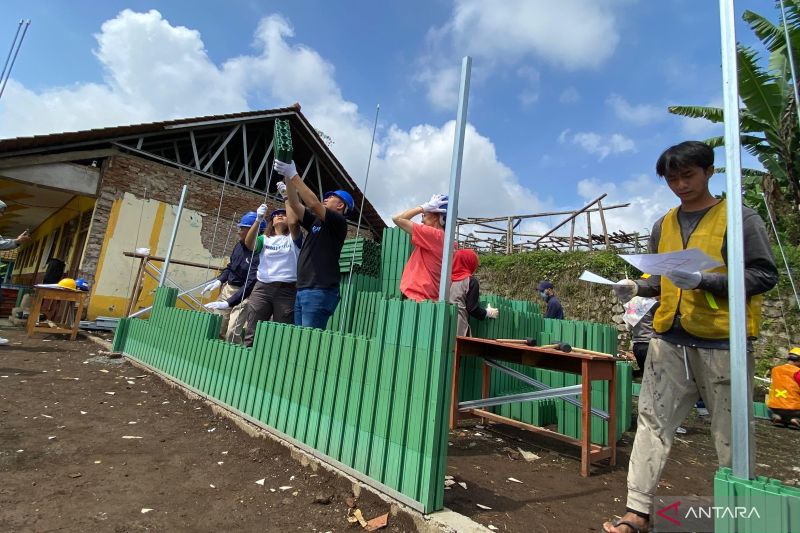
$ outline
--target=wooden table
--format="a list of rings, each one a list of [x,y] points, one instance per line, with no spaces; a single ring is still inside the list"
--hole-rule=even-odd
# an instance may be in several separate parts
[[[30,336],[37,332],[48,333],[70,334],[70,340],[75,340],[85,304],[85,300],[89,293],[88,291],[74,291],[66,289],[60,289],[40,287],[35,287],[35,292],[27,324],[27,335]],[[56,327],[42,326],[38,326],[38,319],[41,312],[42,303],[44,299],[71,302],[77,302],[78,307],[71,324],[60,324]]]
[[[504,343],[493,340],[456,336],[451,403],[450,428],[455,429],[459,419],[464,414],[470,414],[489,421],[506,424],[580,446],[581,450],[581,476],[588,477],[590,464],[607,458],[612,466],[616,464],[616,360],[611,356],[594,355],[571,352],[567,353],[555,350],[516,344]],[[467,357],[477,357],[581,375],[582,381],[580,388],[582,415],[581,424],[581,438],[577,439],[543,428],[508,418],[484,409],[459,406],[458,399],[459,369],[461,360]],[[591,442],[591,380],[608,380],[608,388],[608,446],[601,446]],[[487,399],[490,392],[491,375],[492,367],[484,361],[482,377],[482,398]]]

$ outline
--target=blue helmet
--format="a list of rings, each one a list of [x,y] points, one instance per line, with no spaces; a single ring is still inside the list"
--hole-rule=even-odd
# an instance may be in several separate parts
[[[354,201],[351,195],[347,192],[343,190],[337,190],[335,191],[329,191],[324,194],[323,199],[327,199],[331,196],[336,196],[342,200],[345,204],[347,209],[346,209],[345,213],[354,209]]]
[[[245,227],[252,227],[257,218],[257,213],[254,211],[250,211],[245,214],[241,219],[238,225],[240,228]],[[262,220],[259,227],[259,231],[263,232],[266,227],[266,221]]]
[[[88,291],[89,290],[89,286],[86,280],[82,278],[80,278],[75,280],[76,286],[77,289],[83,291]]]

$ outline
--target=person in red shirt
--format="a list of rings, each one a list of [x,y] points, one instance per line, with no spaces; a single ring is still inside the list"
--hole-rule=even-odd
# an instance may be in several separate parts
[[[773,425],[780,426],[787,426],[800,430],[800,348],[794,346],[787,356],[787,363],[773,368],[771,372],[771,383],[767,405],[772,413],[771,417]]]
[[[434,300],[438,299],[442,257],[444,242],[444,231],[448,202],[447,195],[432,195],[430,200],[421,205],[402,212],[393,217],[393,222],[404,231],[411,235],[412,253],[404,269],[400,283],[400,289],[403,296],[418,302],[425,300]],[[411,219],[422,213],[422,224],[414,222]]]

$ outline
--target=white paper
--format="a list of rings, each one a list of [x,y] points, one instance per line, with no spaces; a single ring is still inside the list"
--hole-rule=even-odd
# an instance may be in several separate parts
[[[714,260],[699,249],[693,248],[674,252],[655,254],[620,255],[620,257],[641,271],[653,275],[665,275],[672,271],[695,272],[702,271],[718,267],[723,264],[718,261]]]
[[[653,298],[645,298],[637,296],[623,305],[625,312],[622,319],[632,328],[636,326],[641,320],[657,302],[657,300]]]
[[[579,278],[580,280],[592,283],[604,284],[609,285],[613,285],[615,282],[598,275],[587,270],[585,270]]]

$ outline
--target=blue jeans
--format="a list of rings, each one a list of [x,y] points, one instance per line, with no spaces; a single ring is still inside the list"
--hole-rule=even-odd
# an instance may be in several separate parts
[[[321,329],[325,329],[329,318],[335,311],[340,298],[338,288],[322,289],[301,289],[297,290],[294,309],[294,324]]]

